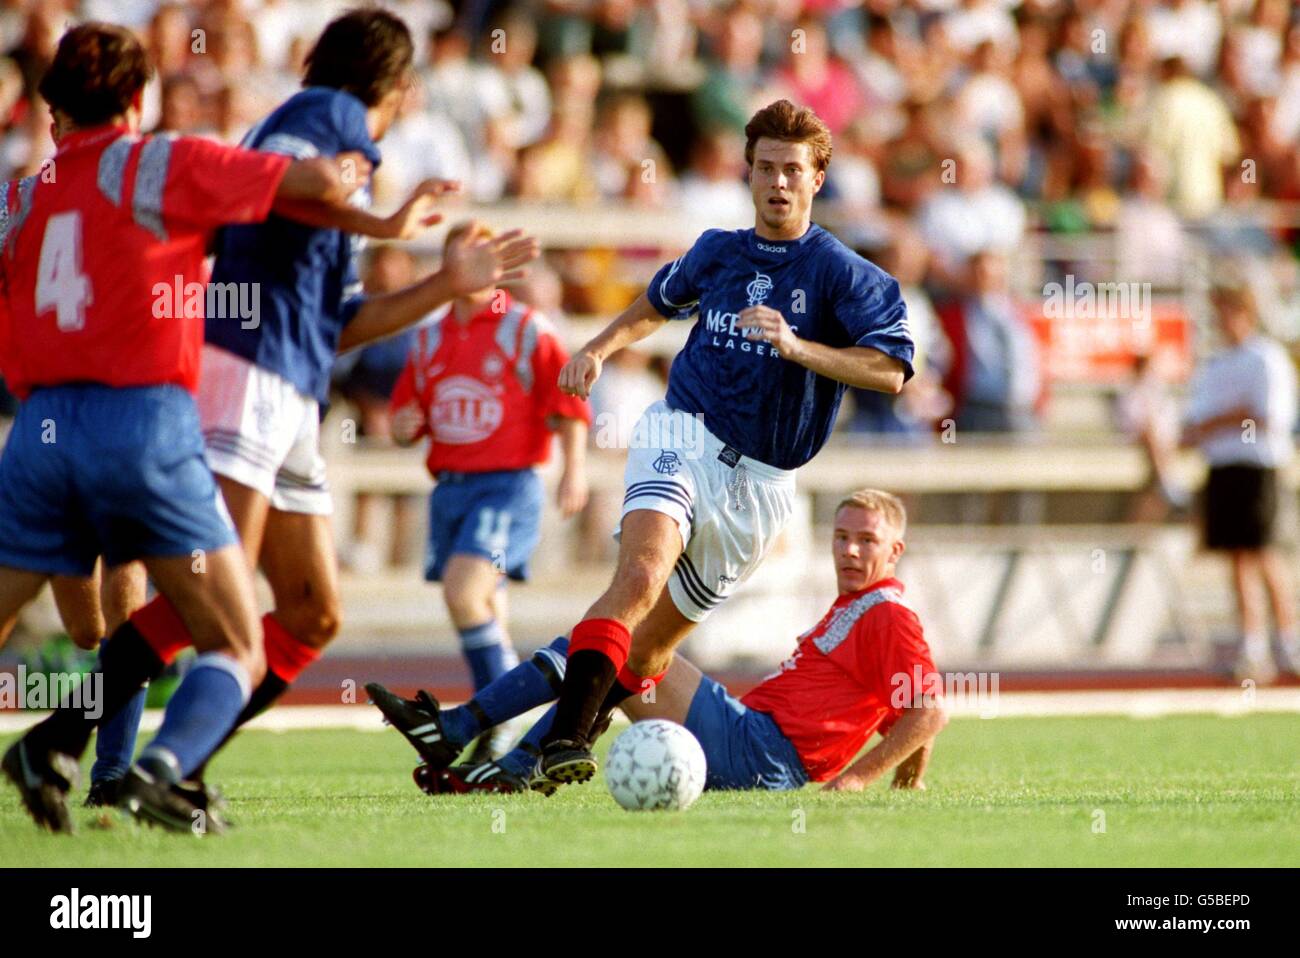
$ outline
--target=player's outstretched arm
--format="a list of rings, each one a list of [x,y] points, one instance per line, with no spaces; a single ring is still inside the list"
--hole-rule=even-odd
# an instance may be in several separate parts
[[[579,350],[561,370],[558,382],[560,389],[566,393],[588,399],[592,387],[600,375],[604,360],[614,353],[648,337],[668,321],[654,307],[646,294],[642,294],[600,333]]]
[[[762,340],[772,345],[782,357],[804,366],[819,374],[854,387],[894,394],[900,393],[906,379],[906,367],[902,361],[870,347],[854,346],[838,348],[798,337],[778,310],[760,305],[747,308],[739,313],[737,328],[751,330],[749,338]]]
[[[460,191],[460,182],[432,178],[421,182],[402,206],[390,216],[381,217],[347,202],[347,196],[367,180],[371,166],[361,154],[342,154],[334,160],[339,160],[341,177],[351,188],[341,198],[337,194],[326,197],[298,199],[278,197],[272,209],[277,214],[314,227],[336,229],[381,240],[408,240],[416,238],[425,230],[441,221],[442,215],[433,209],[440,198]],[[365,167],[350,165],[356,157]]]
[[[520,279],[525,273],[524,266],[539,255],[539,245],[535,237],[514,230],[493,238],[477,238],[471,228],[447,246],[442,267],[416,284],[387,294],[367,297],[351,321],[344,327],[338,347],[340,353],[392,335],[418,322],[430,313],[457,297]]]
[[[334,157],[315,157],[292,161],[286,169],[275,194],[272,209],[279,214],[284,210],[342,207],[347,204],[348,197],[368,181],[372,166],[362,153],[342,153]]]
[[[947,715],[938,703],[906,709],[883,740],[837,777],[826,784],[823,790],[838,791],[859,791],[866,788],[892,768],[912,759],[917,750],[930,745],[947,723]],[[920,779],[918,775],[911,787],[920,787]]]

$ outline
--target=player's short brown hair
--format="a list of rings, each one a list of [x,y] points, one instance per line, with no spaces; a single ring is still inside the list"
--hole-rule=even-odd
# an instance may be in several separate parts
[[[69,29],[61,38],[51,64],[39,83],[38,91],[53,111],[66,116],[78,127],[94,127],[125,113],[154,72],[142,45],[132,32],[120,26],[101,22],[88,22]]]
[[[413,62],[413,43],[408,27],[400,17],[378,7],[365,7],[348,11],[330,22],[306,56],[303,85],[328,87],[352,93],[368,107],[376,106],[387,93],[405,81]]]
[[[832,152],[832,136],[828,127],[812,109],[805,107],[797,107],[788,100],[782,99],[762,108],[750,119],[745,128],[746,137],[745,158],[748,165],[753,166],[755,145],[759,139],[765,137],[790,142],[803,142],[809,145],[815,170],[825,171],[830,163]]]
[[[845,496],[836,507],[836,513],[847,507],[855,507],[880,514],[896,529],[900,537],[905,533],[907,521],[906,510],[901,500],[892,494],[881,490],[866,488],[854,491]]]

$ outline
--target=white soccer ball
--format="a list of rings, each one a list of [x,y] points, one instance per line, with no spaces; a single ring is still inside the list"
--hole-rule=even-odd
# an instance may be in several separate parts
[[[605,767],[605,776],[610,793],[623,808],[630,810],[684,810],[695,802],[703,791],[707,768],[704,752],[694,735],[681,725],[662,719],[639,721],[620,734],[609,751]]]

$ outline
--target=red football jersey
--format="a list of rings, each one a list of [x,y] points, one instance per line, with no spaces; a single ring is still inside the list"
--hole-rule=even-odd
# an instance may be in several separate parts
[[[37,386],[89,380],[117,387],[174,383],[193,391],[197,385],[207,292],[204,259],[211,231],[222,224],[260,221],[267,216],[290,159],[286,156],[254,152],[195,137],[136,137],[124,126],[104,126],[74,133],[61,140],[55,157],[38,175],[4,184],[0,207],[0,366],[11,389],[21,397]]]
[[[424,418],[417,437],[430,436],[427,464],[430,471],[481,472],[528,468],[547,461],[552,436],[546,420],[553,415],[591,423],[589,403],[560,391],[556,380],[568,357],[549,320],[525,305],[514,302],[504,290],[498,290],[493,302],[462,324],[448,311],[420,329],[390,402],[393,411],[412,404]]]
[[[746,706],[770,714],[795,747],[812,781],[825,781],[835,776],[854,758],[875,730],[887,731],[919,694],[936,694],[942,691],[942,678],[934,666],[917,615],[902,602],[903,585],[896,579],[885,579],[861,591],[840,596],[817,625],[801,636],[796,651],[779,669],[741,699]]]

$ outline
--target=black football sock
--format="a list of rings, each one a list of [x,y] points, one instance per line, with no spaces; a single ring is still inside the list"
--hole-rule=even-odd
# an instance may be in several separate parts
[[[55,712],[28,733],[28,743],[34,748],[53,750],[79,758],[85,750],[95,728],[121,711],[143,685],[159,675],[164,668],[164,662],[129,620],[121,625],[106,642],[95,669],[84,678],[81,687],[66,697]]]
[[[558,740],[587,741],[602,703],[616,679],[617,669],[613,661],[601,651],[584,649],[569,654],[563,686],[557,705],[557,711],[550,731],[542,743],[543,748]]]
[[[248,702],[240,713],[231,729],[208,757],[191,773],[190,780],[203,782],[207,764],[224,747],[240,728],[274,703],[289,688],[289,683],[268,669],[262,682],[253,690]]]
[[[638,690],[629,689],[616,677],[600,706],[591,727],[589,739],[593,744],[608,728],[611,722],[613,710],[629,698],[636,694]]]

